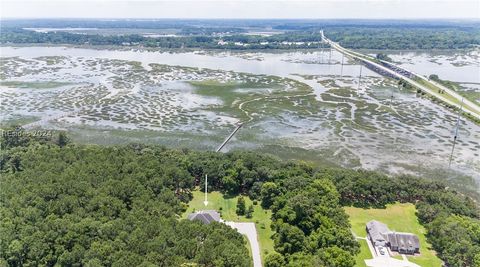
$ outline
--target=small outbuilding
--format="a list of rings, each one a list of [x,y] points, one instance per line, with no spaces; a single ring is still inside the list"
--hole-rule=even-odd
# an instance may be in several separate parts
[[[189,214],[188,217],[189,220],[198,220],[205,224],[208,224],[215,221],[217,222],[221,222],[222,221],[220,215],[217,211],[213,210],[203,210],[193,213]]]

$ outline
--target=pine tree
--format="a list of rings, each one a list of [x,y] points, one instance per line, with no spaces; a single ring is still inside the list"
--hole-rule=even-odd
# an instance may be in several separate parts
[[[254,209],[253,205],[250,205],[247,210],[246,213],[246,217],[248,218],[252,218],[253,216]]]
[[[246,204],[244,199],[243,196],[240,196],[238,199],[237,203],[237,207],[236,211],[237,215],[245,215],[246,208]]]

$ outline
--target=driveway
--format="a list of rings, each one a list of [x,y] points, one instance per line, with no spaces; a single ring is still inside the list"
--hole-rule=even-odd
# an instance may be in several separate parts
[[[238,230],[238,232],[244,235],[248,238],[252,253],[254,267],[262,267],[260,252],[260,249],[257,237],[257,233],[256,228],[254,223],[250,222],[225,222],[225,224],[226,224],[233,228]]]
[[[383,255],[380,254],[377,247],[374,247],[369,238],[366,238],[367,243],[373,258],[374,259],[366,259],[365,262],[368,267],[420,267],[420,266],[414,263],[408,261],[407,257],[403,255],[402,254],[403,260],[400,260],[390,257],[389,252],[390,252],[386,247],[385,249],[387,253]]]

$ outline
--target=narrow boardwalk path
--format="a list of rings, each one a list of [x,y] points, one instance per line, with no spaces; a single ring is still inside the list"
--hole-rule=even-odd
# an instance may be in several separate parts
[[[288,99],[298,97],[302,97],[315,95],[312,93],[307,93],[305,94],[292,95],[282,96],[266,96],[248,100],[243,102],[239,104],[238,108],[248,117],[248,120],[239,123],[232,133],[227,137],[221,145],[217,148],[216,152],[220,152],[221,150],[230,140],[238,131],[243,125],[247,123],[252,121],[254,119],[247,110],[243,109],[245,104],[260,100],[267,99],[275,99],[284,98]]]
[[[241,127],[242,127],[243,123],[240,123],[234,130],[224,141],[217,149],[216,152],[219,152],[228,142],[237,132]]]

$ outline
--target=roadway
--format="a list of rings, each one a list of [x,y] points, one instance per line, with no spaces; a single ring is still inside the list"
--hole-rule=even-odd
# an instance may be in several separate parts
[[[246,236],[249,242],[251,249],[253,261],[253,266],[256,267],[262,267],[260,248],[259,243],[257,237],[257,233],[255,223],[251,222],[226,222],[224,223],[235,229],[240,233]]]
[[[462,96],[450,89],[440,85],[440,87],[438,83],[433,83],[425,77],[409,71],[417,77],[424,80],[429,83],[445,91],[450,96],[458,101],[458,103],[447,98],[444,96],[439,94],[432,89],[418,83],[402,74],[396,72],[382,65],[375,62],[371,56],[366,55],[344,48],[337,43],[332,41],[325,37],[323,31],[320,31],[323,40],[336,50],[350,57],[369,64],[375,67],[400,79],[402,79],[414,86],[429,94],[434,96],[444,102],[448,104],[456,107],[466,109],[473,116],[478,119],[480,119],[480,107],[474,103],[468,100],[463,98]],[[387,63],[401,69],[405,69],[389,62]],[[463,100],[463,105],[459,103],[462,103]]]

